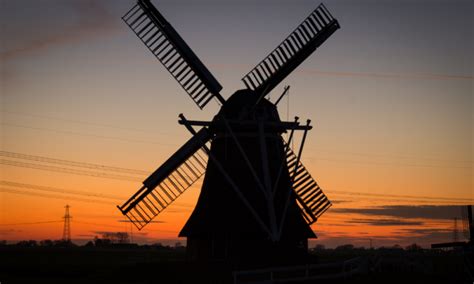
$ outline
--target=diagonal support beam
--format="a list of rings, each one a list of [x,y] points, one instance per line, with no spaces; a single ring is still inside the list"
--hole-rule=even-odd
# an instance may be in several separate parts
[[[215,165],[219,171],[227,181],[231,187],[231,188],[237,195],[254,217],[257,222],[261,227],[269,236],[275,242],[275,237],[269,228],[265,223],[257,212],[245,197],[241,191],[233,180],[229,175],[222,165],[215,157],[205,145],[204,147],[207,152],[209,157]],[[180,114],[180,118],[182,119],[183,123],[190,132],[195,136],[196,132],[189,123],[187,125],[187,121],[184,115]]]
[[[285,95],[288,94],[290,88],[289,84],[288,86],[285,86],[284,89],[283,93],[280,96],[274,104],[276,107],[278,104]]]
[[[284,155],[282,161],[283,162],[281,162],[277,178],[272,190],[272,195],[274,196],[276,192],[277,187],[279,183],[280,178],[283,171],[283,167],[286,163],[286,160]],[[288,148],[289,146],[293,137],[294,131],[294,129],[292,129],[289,136],[288,144]],[[299,117],[295,116],[295,124],[297,124],[299,119]],[[286,155],[287,150],[288,150],[286,145],[283,154]]]
[[[227,120],[227,119],[222,116],[220,118],[224,123],[224,125],[227,130],[230,134],[243,158],[247,165],[256,182],[257,182],[258,187],[262,192],[267,199],[268,195],[266,190],[251,163],[247,155],[243,149],[235,134],[232,129]]]
[[[287,149],[286,147],[285,152],[287,151],[291,144],[294,133],[293,128],[292,131],[290,133],[289,140],[288,138]],[[295,116],[295,123],[298,123],[299,117],[297,116]]]
[[[265,187],[267,194],[267,208],[269,217],[270,225],[271,230],[276,239],[279,240],[279,238],[277,234],[276,215],[274,203],[274,197],[271,191],[272,190],[270,173],[268,161],[269,159],[265,137],[265,132],[264,127],[263,120],[259,120],[258,124],[260,148],[262,164],[262,168],[264,180]]]

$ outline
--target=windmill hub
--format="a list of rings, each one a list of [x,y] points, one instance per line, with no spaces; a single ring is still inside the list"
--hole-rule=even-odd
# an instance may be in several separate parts
[[[297,117],[294,122],[281,121],[278,114],[277,105],[289,87],[274,104],[265,97],[339,28],[338,22],[322,3],[278,46],[242,79],[247,88],[237,91],[226,101],[220,94],[222,87],[192,50],[149,0],[137,0],[137,4],[121,18],[125,22],[178,82],[201,110],[214,98],[223,105],[212,121],[188,121],[181,113],[179,121],[194,135],[143,182],[143,186],[119,208],[140,230],[204,175],[201,192],[195,208],[179,235],[187,238],[187,252],[192,259],[224,260],[229,263],[263,263],[304,261],[308,239],[317,237],[310,227],[332,204],[301,162],[301,155],[307,132],[311,128],[309,119],[305,125],[300,125]],[[294,131],[303,131],[300,147],[296,154],[290,146]],[[283,132],[289,133],[287,141],[282,136]]]

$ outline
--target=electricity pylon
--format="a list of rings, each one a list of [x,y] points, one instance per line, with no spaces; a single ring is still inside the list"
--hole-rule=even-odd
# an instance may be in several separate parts
[[[65,209],[65,214],[63,218],[64,218],[64,222],[63,237],[63,241],[70,242],[71,240],[71,236],[70,219],[72,218],[70,215],[69,210],[70,206],[66,204]]]

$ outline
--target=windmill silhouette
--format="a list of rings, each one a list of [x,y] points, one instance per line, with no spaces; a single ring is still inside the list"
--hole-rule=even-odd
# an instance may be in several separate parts
[[[222,87],[175,30],[149,0],[138,0],[136,5],[122,17],[124,21],[173,76],[201,110],[214,98],[223,105],[212,121],[188,121],[181,113],[179,122],[192,133],[192,137],[143,182],[143,186],[118,209],[140,230],[166,208],[188,188],[204,175],[202,189],[195,209],[178,236],[187,237],[187,252],[192,259],[225,259],[244,262],[298,257],[306,254],[308,238],[316,237],[310,226],[332,205],[301,162],[301,154],[307,132],[311,128],[309,119],[304,125],[295,120],[288,122],[281,121],[278,114],[277,105],[288,89],[273,103],[265,98],[274,88],[340,27],[338,23],[321,3],[290,35],[242,79],[246,88],[235,92],[227,101],[219,93]],[[297,154],[289,147],[295,131],[303,131],[301,144]],[[287,142],[283,139],[282,134],[289,133]]]

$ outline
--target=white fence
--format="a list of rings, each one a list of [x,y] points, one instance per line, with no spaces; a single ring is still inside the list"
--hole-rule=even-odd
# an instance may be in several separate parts
[[[263,269],[240,271],[233,272],[234,284],[244,284],[289,283],[317,279],[343,279],[351,277],[358,274],[367,274],[369,269],[368,257],[358,257],[343,262],[320,264],[315,264],[298,266],[280,267],[275,267]]]

